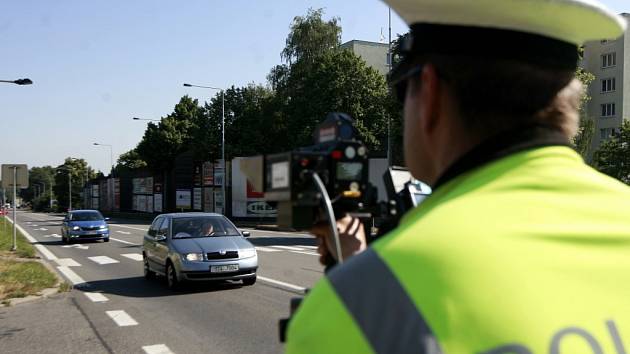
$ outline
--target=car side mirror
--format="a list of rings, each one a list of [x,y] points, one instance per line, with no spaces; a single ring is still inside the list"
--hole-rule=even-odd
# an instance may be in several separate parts
[[[159,234],[155,236],[155,240],[158,242],[163,242],[167,240],[165,239],[167,239],[165,235]]]
[[[242,231],[242,235],[245,237],[250,237],[251,235],[252,234],[248,231]]]

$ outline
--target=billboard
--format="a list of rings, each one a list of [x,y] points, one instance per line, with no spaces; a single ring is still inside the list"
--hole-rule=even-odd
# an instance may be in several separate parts
[[[262,185],[261,181],[251,181],[246,175],[244,171],[258,165],[258,168],[262,168],[262,159],[259,157],[251,158],[237,158],[232,161],[232,213],[234,217],[248,218],[277,217],[277,210],[267,203],[264,199],[264,194],[261,189]]]
[[[196,210],[202,210],[202,189],[200,188],[194,188],[193,191],[193,209]]]
[[[205,162],[203,165],[203,185],[206,186],[213,186],[214,184],[214,164],[210,162]]]
[[[189,190],[177,190],[176,193],[176,208],[179,209],[190,209],[191,207],[191,191]]]
[[[153,177],[148,177],[146,178],[133,178],[132,181],[133,190],[133,194],[153,194]]]
[[[163,199],[162,194],[154,194],[153,199],[154,212],[156,212],[161,213],[162,211]]]

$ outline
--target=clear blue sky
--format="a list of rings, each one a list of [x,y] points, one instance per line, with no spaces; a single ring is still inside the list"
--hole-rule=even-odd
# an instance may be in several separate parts
[[[94,1],[76,0],[22,0],[0,2],[0,41],[2,48],[0,79],[30,78],[35,82],[32,86],[0,85],[0,163],[26,163],[30,166],[59,165],[68,156],[86,159],[91,166],[104,171],[109,169],[109,149],[91,145],[96,142],[114,145],[114,158],[134,147],[141,138],[146,123],[130,120],[133,116],[155,119],[170,113],[180,97],[186,94],[204,101],[213,92],[181,87],[184,82],[222,87],[244,85],[251,82],[263,83],[271,67],[280,63],[280,55],[293,16],[304,15],[309,7],[326,9],[326,17],[340,17],[343,30],[343,42],[354,39],[379,41],[382,28],[386,36],[388,22],[387,7],[377,0],[332,1],[279,0],[267,1],[235,0],[188,0],[184,1],[128,0]],[[616,12],[630,12],[630,5],[624,0],[604,0]],[[393,35],[406,32],[406,25],[393,13]]]

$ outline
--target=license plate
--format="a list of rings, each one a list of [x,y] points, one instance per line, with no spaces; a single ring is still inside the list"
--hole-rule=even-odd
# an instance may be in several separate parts
[[[234,272],[239,270],[239,265],[237,264],[232,264],[228,265],[224,265],[212,266],[210,268],[211,273],[219,273]]]
[[[90,231],[86,232],[86,235],[96,235],[99,233],[96,231]]]

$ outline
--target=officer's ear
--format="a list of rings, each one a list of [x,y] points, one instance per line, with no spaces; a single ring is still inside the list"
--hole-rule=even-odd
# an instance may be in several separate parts
[[[418,99],[418,108],[420,112],[420,126],[425,135],[433,135],[443,121],[441,109],[441,104],[443,101],[444,86],[440,81],[437,71],[434,65],[430,63],[426,63],[421,71],[419,80],[415,80],[416,87],[414,89]]]

